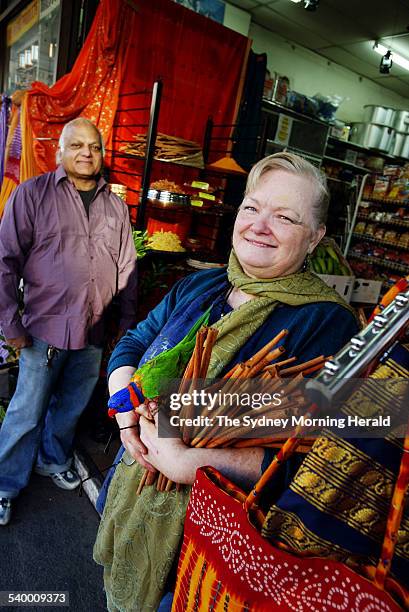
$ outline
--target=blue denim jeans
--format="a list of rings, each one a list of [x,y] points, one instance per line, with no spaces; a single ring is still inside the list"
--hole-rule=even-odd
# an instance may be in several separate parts
[[[35,462],[44,474],[50,474],[67,470],[72,463],[72,446],[76,425],[91,396],[98,378],[102,354],[102,349],[91,345],[81,350],[59,350],[47,367],[47,343],[34,337],[32,346],[22,349],[19,362],[19,372],[16,390],[6,412],[6,415],[0,430],[0,497],[14,498],[27,485]]]

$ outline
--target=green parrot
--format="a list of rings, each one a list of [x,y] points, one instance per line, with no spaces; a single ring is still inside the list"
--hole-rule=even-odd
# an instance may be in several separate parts
[[[211,307],[209,307],[198,319],[183,339],[173,347],[159,354],[145,363],[135,371],[128,386],[112,395],[108,403],[108,415],[112,417],[119,412],[126,412],[131,410],[144,402],[146,398],[153,399],[160,395],[167,381],[181,377],[189,361],[194,349],[196,340],[196,334],[202,326],[208,325]]]

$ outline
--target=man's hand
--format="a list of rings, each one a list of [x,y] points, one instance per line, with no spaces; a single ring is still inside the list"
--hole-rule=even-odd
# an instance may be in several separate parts
[[[32,346],[32,338],[29,336],[18,336],[20,337],[12,338],[5,338],[5,344],[10,346],[17,350],[28,347]]]
[[[141,442],[139,434],[139,416],[133,411],[122,413],[118,413],[115,415],[118,425],[121,430],[120,435],[122,443],[131,456],[142,466],[150,471],[155,472],[153,466],[144,459],[144,456],[147,452],[145,445]]]

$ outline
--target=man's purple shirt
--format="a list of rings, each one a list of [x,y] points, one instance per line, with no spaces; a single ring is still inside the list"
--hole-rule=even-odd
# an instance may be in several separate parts
[[[114,296],[119,294],[121,313],[120,327],[127,328],[136,322],[136,257],[127,207],[119,197],[109,191],[108,184],[100,177],[96,193],[90,206],[88,218],[79,194],[61,165],[57,170],[31,179],[18,186],[8,201],[0,227],[0,327],[7,339],[27,334],[41,339],[58,348],[67,349],[80,349],[90,344],[101,344],[104,333],[104,315]],[[24,315],[20,318],[17,302],[18,288],[21,277],[24,282]]]

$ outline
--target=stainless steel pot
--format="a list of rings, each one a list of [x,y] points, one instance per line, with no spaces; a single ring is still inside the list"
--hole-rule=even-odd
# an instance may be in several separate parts
[[[149,201],[155,202],[159,204],[163,207],[167,207],[171,208],[177,206],[188,206],[190,203],[190,199],[188,195],[166,191],[153,189],[149,189],[147,197]]]
[[[409,133],[395,132],[391,142],[391,145],[389,150],[389,154],[395,156],[405,158],[409,158]]]
[[[394,129],[386,126],[369,123],[360,123],[352,123],[349,140],[350,141],[368,148],[376,149],[382,151],[388,152],[390,147],[392,138],[394,133]]]
[[[409,159],[409,134],[405,134],[405,139],[404,139],[400,153],[400,157],[407,159]]]
[[[379,125],[390,127],[393,127],[394,123],[395,115],[396,111],[395,108],[372,105],[364,105],[364,123],[373,123]]]
[[[407,110],[398,110],[400,111],[396,111],[394,123],[394,128],[397,132],[408,133],[409,131],[409,111]]]

